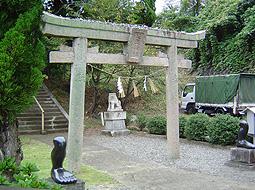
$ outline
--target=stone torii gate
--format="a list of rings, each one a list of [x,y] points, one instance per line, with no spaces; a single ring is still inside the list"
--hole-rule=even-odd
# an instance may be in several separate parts
[[[123,24],[106,23],[102,22],[77,19],[72,19],[60,17],[44,12],[42,19],[44,23],[42,30],[45,35],[73,38],[73,47],[68,51],[52,51],[50,54],[50,63],[72,63],[71,70],[70,100],[69,107],[69,124],[68,137],[67,154],[68,166],[71,171],[79,171],[81,161],[83,141],[84,119],[85,88],[86,70],[86,63],[99,64],[126,64],[150,66],[161,66],[166,67],[166,87],[167,121],[167,139],[169,152],[169,156],[174,159],[179,158],[179,118],[178,95],[178,67],[187,68],[191,68],[191,61],[185,59],[181,56],[177,56],[177,48],[196,48],[199,40],[204,39],[205,35],[205,31],[200,31],[195,33],[175,32],[170,31]],[[125,44],[123,54],[106,54],[95,52],[90,52],[88,48],[88,39],[108,40],[111,41],[122,42]],[[163,46],[167,48],[167,56],[163,57],[153,57],[143,56],[145,44],[152,45]]]

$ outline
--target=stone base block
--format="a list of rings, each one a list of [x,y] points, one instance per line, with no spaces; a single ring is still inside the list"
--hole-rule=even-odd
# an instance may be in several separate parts
[[[251,163],[255,163],[255,150],[253,149],[248,149],[236,147],[237,148],[231,148],[231,161],[235,161],[251,164]]]
[[[124,129],[122,130],[102,130],[102,134],[107,135],[109,135],[113,137],[116,136],[125,136],[131,133],[130,132],[128,129]]]
[[[254,171],[255,169],[255,163],[251,164],[246,163],[237,161],[227,161],[224,165],[231,167],[238,168],[244,170],[250,170]]]
[[[72,184],[68,184],[62,185],[60,186],[65,190],[85,190],[85,182],[81,180],[78,179],[76,183]],[[48,181],[53,184],[53,183],[57,184],[50,178],[49,177]]]
[[[124,130],[126,129],[125,120],[106,120],[104,125],[105,129],[106,130],[113,131]]]
[[[105,120],[125,120],[126,118],[126,112],[122,111],[110,111],[106,112],[103,112],[104,121]]]

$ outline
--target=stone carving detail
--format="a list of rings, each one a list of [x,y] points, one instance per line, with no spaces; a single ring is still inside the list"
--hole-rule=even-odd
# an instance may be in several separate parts
[[[55,182],[59,184],[67,184],[76,183],[77,181],[77,180],[73,174],[63,168],[63,162],[65,158],[66,154],[66,141],[64,137],[55,137],[53,141],[54,145],[54,147],[51,153],[52,165],[51,173],[51,177],[53,180]]]
[[[128,43],[128,48],[127,62],[134,63],[138,63],[142,62],[143,58],[144,48],[146,39],[147,31],[146,29],[134,28],[132,28]]]

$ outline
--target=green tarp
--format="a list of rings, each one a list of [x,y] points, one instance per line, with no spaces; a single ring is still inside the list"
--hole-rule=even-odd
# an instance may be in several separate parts
[[[233,102],[234,97],[236,96],[239,91],[239,103],[255,103],[255,75],[249,74],[235,74],[233,75],[220,75],[216,76],[198,77],[196,79],[196,91],[195,96],[197,104],[198,103],[221,104],[225,104],[229,102]]]
[[[239,103],[255,103],[255,75],[241,74],[241,79],[239,85]]]

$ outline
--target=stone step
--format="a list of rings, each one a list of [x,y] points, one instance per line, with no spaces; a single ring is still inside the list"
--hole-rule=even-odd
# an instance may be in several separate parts
[[[59,112],[61,111],[57,108],[59,107],[45,107],[47,108],[43,108],[44,112]],[[28,110],[26,111],[29,112],[35,112],[36,111],[40,112],[42,111],[38,108],[33,107]]]
[[[37,94],[36,98],[48,98],[49,97],[48,93],[41,93]]]
[[[55,103],[56,102],[51,99],[52,95],[48,90],[46,86],[43,86],[38,93],[36,97],[37,100],[44,111],[44,121],[45,129],[53,132],[54,131],[64,130],[66,131],[68,127],[68,118],[67,120],[64,114],[66,114],[62,109],[62,108],[57,107],[60,105]],[[36,102],[34,102],[33,106],[32,106],[27,110],[23,113],[19,114],[17,118],[19,122],[19,130],[21,134],[38,133],[42,132],[41,131],[41,125],[42,121],[41,120],[42,114],[40,109]]]
[[[40,134],[41,132],[41,130],[40,129],[28,130],[30,129],[25,130],[21,129],[23,130],[19,130],[19,134],[21,135],[26,134]],[[46,134],[49,133],[54,133],[63,132],[67,132],[68,130],[68,128],[59,128],[55,129],[48,129],[46,130]]]
[[[39,124],[31,124],[29,125],[19,125],[19,130],[24,130],[22,129],[27,130],[31,130],[36,129],[41,130],[41,125]],[[48,124],[44,126],[46,130],[47,129],[62,128],[68,127],[68,123],[62,124],[63,123],[59,124],[55,124],[51,125],[53,124]]]
[[[49,97],[45,97],[41,98],[37,98],[37,99],[39,102],[44,101],[51,101],[53,100]]]
[[[41,114],[39,115],[34,115],[22,117],[17,117],[17,119],[22,121],[23,119],[23,121],[30,120],[30,121],[35,120],[40,120],[41,118]],[[55,119],[59,120],[61,119],[65,119],[66,121],[66,119],[62,114],[57,116],[53,115],[47,115],[43,118],[46,120],[50,120],[54,118],[55,116]]]
[[[30,117],[35,116],[41,116],[41,112],[26,112],[24,113],[20,113],[18,117],[27,117],[32,116]],[[64,115],[59,111],[53,111],[55,112],[51,111],[53,112],[45,112],[44,115],[47,116],[57,116]]]
[[[42,121],[43,120],[39,119],[37,120],[25,120],[27,121],[21,120],[19,121],[19,125],[41,125]],[[57,124],[65,124],[69,122],[65,119],[56,119],[54,120],[44,120],[44,124],[46,125]]]
[[[51,100],[47,100],[43,101],[39,101],[40,104],[53,104],[55,103]]]
[[[54,104],[44,104],[46,105],[41,105],[44,111],[50,109],[57,108],[58,110],[58,107]],[[29,112],[33,112],[36,111],[41,112],[41,109],[37,106],[33,106],[31,107],[27,110],[25,111]]]

